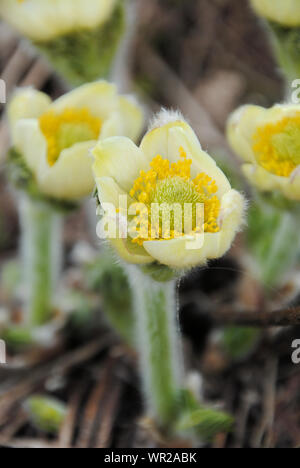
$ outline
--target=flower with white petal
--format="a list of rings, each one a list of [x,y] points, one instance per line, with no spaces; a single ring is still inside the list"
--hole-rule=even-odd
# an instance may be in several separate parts
[[[267,19],[278,23],[284,26],[294,27],[300,25],[300,5],[299,0],[251,0],[252,5],[257,14]]]
[[[258,106],[246,105],[234,112],[230,118],[228,124],[228,139],[233,149],[245,162],[243,170],[249,181],[261,191],[266,192],[279,191],[287,198],[291,200],[300,200],[300,105],[277,105],[267,110]]]
[[[88,151],[95,145],[97,141],[115,135],[124,135],[134,140],[138,138],[143,126],[143,114],[139,106],[134,103],[131,99],[118,94],[115,86],[105,81],[100,81],[84,85],[65,95],[53,102],[44,93],[31,89],[19,89],[8,106],[8,114],[12,138],[13,149],[19,154],[30,171],[40,192],[47,196],[68,201],[74,201],[86,196],[92,192],[94,185],[92,169],[92,158]]]
[[[172,225],[168,236],[163,235],[161,225],[153,237],[153,219],[147,225],[147,229],[140,223],[138,237],[122,236],[116,238],[110,237],[110,241],[122,258],[130,263],[139,264],[159,263],[174,269],[186,269],[204,263],[209,259],[218,258],[226,253],[242,223],[244,208],[244,199],[240,194],[231,188],[229,181],[210,156],[203,151],[196,135],[180,114],[163,111],[154,122],[152,127],[142,141],[139,148],[129,138],[115,137],[100,141],[92,151],[95,161],[93,166],[94,176],[97,184],[99,200],[104,210],[106,206],[114,206],[121,220],[124,215],[119,206],[120,196],[127,197],[128,205],[142,204],[147,208],[155,204],[162,206],[176,204],[183,207],[188,203],[192,208],[191,232],[187,233],[183,230],[179,232]],[[204,220],[201,226],[196,224],[197,219],[192,212],[198,203],[204,207]],[[201,244],[197,245],[197,237],[202,228],[203,232]],[[127,221],[131,220],[129,208],[127,217]],[[103,216],[110,216],[107,212]]]
[[[34,41],[42,42],[51,40],[59,36],[64,35],[77,30],[91,30],[100,26],[108,20],[116,6],[118,0],[0,0],[0,17],[17,29],[20,33]]]

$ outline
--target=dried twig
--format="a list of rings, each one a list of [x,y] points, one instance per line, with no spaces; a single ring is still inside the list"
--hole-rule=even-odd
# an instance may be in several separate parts
[[[252,437],[251,444],[252,448],[259,448],[262,446],[265,448],[271,448],[273,444],[272,437],[272,429],[274,422],[275,405],[276,395],[276,386],[278,367],[278,358],[272,357],[267,359],[265,367],[263,392],[263,414],[260,422]]]
[[[58,444],[59,448],[72,448],[73,438],[75,433],[77,418],[81,401],[85,388],[84,384],[80,386],[76,386],[74,391],[69,402],[67,413],[61,428],[58,439]]]
[[[44,439],[29,439],[25,438],[13,439],[8,442],[0,437],[0,446],[4,447],[15,448],[28,448],[32,449],[33,448],[44,449],[57,448],[57,444],[54,442],[50,442]]]
[[[257,327],[279,327],[300,325],[300,307],[294,307],[271,312],[263,311],[239,311],[225,310],[212,311],[211,314],[214,320],[218,323],[224,325],[250,326]]]
[[[109,448],[112,436],[113,427],[117,416],[117,412],[119,405],[120,399],[122,392],[122,384],[119,380],[115,382],[112,382],[112,390],[108,397],[107,401],[103,408],[101,418],[101,424],[97,438],[96,448]]]
[[[114,343],[116,339],[111,335],[106,335],[91,342],[77,350],[72,351],[68,353],[56,360],[33,369],[29,369],[28,372],[22,380],[18,383],[14,382],[6,385],[7,388],[0,393],[1,404],[0,417],[0,424],[5,423],[10,412],[14,405],[24,398],[39,384],[48,377],[56,373],[66,373],[69,369],[82,363],[88,360],[101,351]]]

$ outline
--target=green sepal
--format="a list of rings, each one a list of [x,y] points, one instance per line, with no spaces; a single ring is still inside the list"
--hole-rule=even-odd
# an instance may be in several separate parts
[[[296,27],[285,27],[274,22],[267,22],[270,33],[271,41],[278,62],[289,82],[299,78],[300,74],[300,28]]]
[[[266,290],[278,286],[288,271],[294,267],[298,259],[300,251],[300,243],[299,230],[300,226],[299,203],[289,201],[279,194],[276,193],[272,194],[257,194],[248,212],[248,227],[246,240],[250,255],[253,260],[253,267],[254,273],[262,283]]]
[[[179,432],[183,432],[192,430],[198,436],[205,440],[210,440],[218,433],[230,432],[233,428],[234,420],[232,416],[224,412],[205,407],[199,404],[193,395],[189,390],[182,390],[180,398],[182,411],[176,423],[176,430]]]
[[[13,147],[8,152],[6,164],[6,172],[9,180],[14,186],[18,190],[25,192],[31,198],[37,201],[45,203],[49,205],[58,212],[67,213],[78,208],[78,203],[65,200],[61,200],[50,197],[44,194],[40,191],[33,174],[27,165],[21,153]]]
[[[24,405],[26,410],[33,425],[40,431],[54,435],[57,434],[65,418],[67,410],[65,404],[54,398],[40,395],[36,395],[31,397],[26,400]]]
[[[168,282],[172,280],[177,278],[179,276],[178,272],[175,271],[164,265],[155,262],[153,263],[141,266],[140,268],[144,274],[149,275],[154,281],[161,282]]]
[[[125,11],[123,1],[120,1],[117,5],[109,20],[103,25],[95,29],[89,30],[81,30],[75,31],[46,42],[35,42],[34,44],[47,58],[52,63],[54,67],[71,85],[75,86],[94,81],[101,78],[107,78],[109,74],[119,43],[123,35],[125,28]]]

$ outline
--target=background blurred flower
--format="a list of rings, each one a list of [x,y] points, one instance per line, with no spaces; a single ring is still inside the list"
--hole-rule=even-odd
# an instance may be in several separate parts
[[[71,84],[78,85],[103,77],[107,77],[120,40],[124,31],[125,22],[124,11],[124,0],[59,0],[54,2],[51,0],[1,0],[0,7],[0,16],[31,41],[41,50],[54,65],[56,70],[62,74]]]
[[[260,190],[264,192],[279,191],[287,198],[293,200],[300,200],[300,107],[296,105],[277,105],[269,109],[256,106],[249,105],[241,108],[232,115],[228,123],[228,139],[233,149],[247,163],[243,165],[243,171],[250,182]]]
[[[204,224],[203,245],[191,249],[187,248],[187,242],[197,242],[197,227],[193,218],[192,231],[189,235],[177,231],[172,226],[167,240],[161,230],[154,241],[151,235],[153,226],[149,224],[145,231],[142,226],[138,237],[131,239],[111,239],[120,256],[131,263],[150,263],[155,262],[175,268],[182,269],[205,263],[207,259],[220,257],[228,250],[242,222],[244,205],[243,197],[237,192],[231,189],[230,183],[211,157],[201,149],[200,143],[190,126],[176,113],[163,112],[154,123],[152,128],[144,138],[139,149],[130,139],[119,137],[107,139],[98,143],[92,152],[95,158],[94,173],[97,184],[100,203],[113,203],[118,210],[118,195],[127,195],[129,203],[142,203],[149,207],[154,203],[178,204],[184,207],[185,203],[192,203],[193,210],[197,203],[204,205]],[[122,171],[118,171],[124,160],[127,162]]]
[[[288,81],[288,87],[296,79],[300,77],[300,56],[299,49],[300,33],[299,29],[300,23],[300,4],[298,0],[251,0],[252,5],[257,14],[264,18],[267,31],[268,31],[275,56],[280,66]],[[288,89],[288,99],[290,95],[290,89]]]
[[[53,0],[1,0],[0,11],[3,18],[12,25],[25,36],[35,41],[45,41],[53,39],[61,35],[68,33],[77,29],[92,29],[106,22],[112,13],[117,3],[117,0],[60,0],[53,2]]]
[[[89,149],[94,146],[98,138],[104,138],[115,135],[125,135],[135,140],[141,131],[143,124],[143,115],[139,107],[129,99],[118,95],[115,86],[103,81],[85,85],[64,96],[52,103],[46,94],[30,89],[23,89],[17,92],[9,105],[8,113],[11,129],[13,149],[20,154],[34,178],[41,193],[51,197],[66,200],[77,200],[90,194],[93,190],[94,182],[92,172],[92,159],[89,154]]]
[[[251,0],[251,3],[256,13],[269,20],[274,21],[282,25],[289,26],[296,26],[300,25],[300,4],[298,0]]]
[[[230,117],[227,130],[229,142],[238,155],[244,160],[243,171],[252,185],[258,189],[260,193],[254,193],[254,199],[249,210],[248,221],[247,240],[248,248],[251,253],[250,268],[253,272],[255,278],[259,278],[263,286],[270,292],[270,287],[278,286],[297,261],[297,257],[299,250],[299,213],[300,187],[300,107],[295,105],[277,105],[269,109],[248,105],[239,109]]]

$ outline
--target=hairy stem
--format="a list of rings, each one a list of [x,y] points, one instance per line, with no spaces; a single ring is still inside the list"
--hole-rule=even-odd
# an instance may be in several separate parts
[[[181,347],[179,342],[176,312],[176,284],[174,280],[166,282],[159,282],[144,274],[137,267],[129,266],[128,271],[132,287],[137,324],[137,336],[141,359],[141,371],[148,404],[149,415],[155,419],[164,430],[170,430],[178,412],[178,398],[180,389],[182,362],[180,353]]]
[[[36,326],[42,325],[50,319],[53,307],[54,294],[61,267],[62,249],[61,233],[62,227],[61,216],[55,210],[45,203],[35,201],[24,195],[21,201],[20,208],[21,214],[22,239],[21,244],[23,264],[23,276],[25,299],[26,320],[29,325]]]

